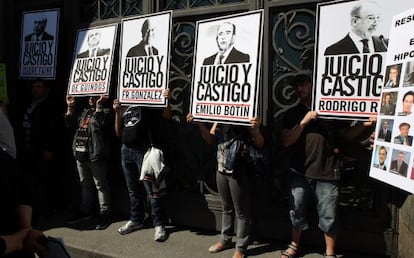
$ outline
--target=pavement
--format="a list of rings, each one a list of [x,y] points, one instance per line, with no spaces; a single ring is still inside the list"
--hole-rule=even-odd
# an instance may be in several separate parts
[[[153,240],[154,234],[154,229],[148,226],[143,229],[133,232],[127,235],[121,235],[116,231],[127,221],[122,219],[114,219],[112,224],[105,230],[95,230],[96,220],[92,219],[82,221],[75,224],[69,224],[65,222],[64,215],[59,214],[49,218],[41,220],[38,228],[44,230],[46,235],[61,238],[65,244],[69,253],[72,258],[165,258],[231,258],[235,249],[229,249],[219,253],[211,254],[207,251],[208,247],[219,240],[219,232],[209,231],[181,226],[167,226],[168,238],[165,242],[157,242]],[[260,241],[256,240],[249,247],[247,253],[247,257],[274,258],[282,256],[280,251],[287,247],[285,242],[277,242],[273,240],[268,241],[264,240]],[[298,257],[311,258],[323,258],[322,250],[310,247],[303,247]],[[379,256],[372,256],[361,253],[361,254],[342,252],[339,249],[338,253],[340,258],[379,258]]]

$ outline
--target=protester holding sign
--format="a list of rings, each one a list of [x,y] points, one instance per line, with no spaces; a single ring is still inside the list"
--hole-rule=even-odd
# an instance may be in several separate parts
[[[67,111],[65,115],[68,126],[75,128],[76,132],[74,136],[72,147],[80,179],[81,189],[81,198],[80,211],[69,218],[69,222],[73,223],[92,215],[95,192],[97,189],[100,209],[99,214],[99,221],[96,227],[97,230],[102,230],[108,227],[110,222],[111,199],[109,182],[107,176],[108,176],[110,151],[110,130],[112,123],[112,115],[109,109],[102,106],[108,98],[106,95],[89,97],[89,107],[85,108],[80,114],[75,114],[75,98],[69,95],[66,100],[67,104]]]
[[[163,156],[161,149],[162,144],[160,139],[162,132],[160,127],[164,120],[171,118],[170,108],[156,109],[146,108],[135,105],[130,106],[126,108],[122,108],[117,98],[113,103],[113,108],[115,112],[115,130],[118,137],[121,137],[122,142],[121,153],[121,160],[124,175],[129,194],[130,206],[130,219],[126,224],[118,229],[119,234],[124,235],[143,228],[144,227],[145,207],[145,196],[143,196],[141,188],[144,186],[150,201],[152,222],[155,228],[154,240],[159,242],[167,240],[167,234],[165,230],[165,225],[166,221],[163,203],[165,198],[166,191],[165,178],[165,174],[168,169],[164,164],[162,158],[155,160],[158,170],[151,174],[143,173],[145,157],[147,157],[148,150],[155,148]],[[164,90],[164,97],[168,97],[170,90]]]
[[[259,149],[264,146],[264,139],[259,128],[261,121],[260,117],[255,117],[250,120],[251,127],[236,126],[227,124],[222,124],[214,123],[209,130],[204,123],[198,123],[201,135],[207,144],[217,144],[217,157],[218,167],[216,175],[216,181],[222,204],[223,209],[222,218],[222,225],[220,241],[211,246],[208,250],[211,254],[231,248],[232,237],[234,232],[234,211],[237,218],[236,249],[232,258],[239,258],[244,257],[249,243],[250,225],[251,224],[249,198],[250,199],[248,170],[249,148],[250,144]],[[191,114],[187,114],[187,121],[192,123],[193,119]]]
[[[362,125],[351,126],[346,122],[342,123],[318,120],[318,113],[310,110],[312,89],[311,78],[305,74],[300,74],[294,77],[293,83],[300,103],[286,112],[283,122],[281,140],[282,146],[292,148],[292,154],[288,163],[290,175],[290,217],[292,224],[292,240],[287,249],[282,252],[282,258],[296,257],[298,250],[302,233],[309,228],[305,212],[308,206],[308,200],[313,196],[318,207],[319,227],[324,233],[326,248],[324,257],[335,258],[335,248],[337,229],[338,182],[341,168],[338,161],[338,156],[340,152],[339,143],[340,139],[350,140],[364,132],[368,127],[372,126],[372,122],[367,122]]]

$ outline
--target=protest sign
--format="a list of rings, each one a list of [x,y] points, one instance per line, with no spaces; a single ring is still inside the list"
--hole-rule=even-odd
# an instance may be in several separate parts
[[[388,46],[389,30],[389,25],[393,16],[410,7],[410,1],[398,0],[393,1],[383,0],[361,0],[359,1],[340,1],[321,3],[317,5],[317,16],[316,47],[314,73],[314,90],[312,108],[322,117],[340,119],[355,119],[364,120],[371,116],[376,115],[379,110],[380,95],[385,83],[384,75],[385,61]]]
[[[171,43],[171,21],[172,11],[152,14],[122,20],[122,27],[119,76],[118,91],[118,98],[121,104],[134,104],[142,106],[156,106],[163,107],[167,106],[167,100],[163,95],[163,91],[168,88],[170,47]]]
[[[59,9],[52,9],[48,10],[44,10],[27,12],[23,13],[21,44],[20,63],[19,78],[35,78],[54,79],[56,75],[57,51],[59,23]]]
[[[75,45],[71,74],[69,79],[67,95],[91,95],[108,94],[109,90],[111,75],[113,60],[113,53],[116,40],[116,36],[117,24],[111,24],[103,26],[80,29],[77,34]]]
[[[376,130],[376,137],[374,143],[374,151],[371,162],[370,176],[414,194],[414,147],[413,143],[414,121],[414,114],[412,108],[414,100],[414,9],[410,9],[395,16],[390,24],[391,24],[390,36],[384,71],[389,82],[382,90],[381,99],[379,106],[380,110]]]
[[[195,121],[203,121],[218,122],[230,124],[250,125],[249,120],[256,115],[259,86],[261,60],[263,17],[263,11],[260,10],[198,21],[196,31],[196,45],[194,55],[194,64],[190,110]]]

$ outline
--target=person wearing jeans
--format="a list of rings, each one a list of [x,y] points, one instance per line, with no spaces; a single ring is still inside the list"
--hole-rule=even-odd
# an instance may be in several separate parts
[[[163,202],[166,193],[165,188],[158,191],[158,188],[154,186],[156,179],[148,176],[140,180],[144,157],[147,150],[152,146],[160,146],[160,124],[165,119],[170,118],[170,110],[168,106],[162,110],[145,108],[133,105],[122,109],[119,102],[116,98],[113,103],[113,107],[115,112],[115,130],[118,137],[121,137],[122,144],[121,151],[121,156],[122,168],[128,190],[130,202],[130,217],[126,224],[118,229],[118,233],[124,235],[140,229],[144,227],[145,209],[144,203],[145,199],[145,191],[149,199],[151,207],[151,218],[155,229],[154,240],[160,242],[167,240],[167,235],[165,229],[165,220]],[[168,97],[169,92],[167,89],[163,94]]]

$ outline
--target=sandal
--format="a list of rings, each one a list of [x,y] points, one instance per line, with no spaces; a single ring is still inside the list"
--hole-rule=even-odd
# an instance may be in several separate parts
[[[209,247],[208,251],[211,253],[215,253],[220,252],[224,250],[232,248],[231,243],[224,243],[220,241],[216,243]]]
[[[335,255],[328,255],[324,254],[324,258],[337,258],[337,256]]]
[[[292,245],[294,244],[289,244],[287,249],[283,251],[282,252],[281,258],[295,258],[297,255],[298,250],[298,246]],[[292,249],[294,253],[290,253],[288,250],[290,249],[291,251]]]

